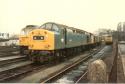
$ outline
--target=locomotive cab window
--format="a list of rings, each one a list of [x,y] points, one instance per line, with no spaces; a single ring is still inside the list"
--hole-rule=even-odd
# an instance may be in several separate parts
[[[21,35],[25,35],[25,32],[23,31],[21,31]]]
[[[40,27],[41,28],[45,28],[47,26],[45,24]]]
[[[52,24],[46,24],[46,29],[48,30],[52,30]]]
[[[22,30],[21,33],[21,35],[28,35],[28,33],[32,30]]]
[[[57,25],[53,24],[52,31],[57,31],[58,33],[59,29]]]
[[[47,30],[59,32],[59,27],[57,25],[50,23],[48,23],[43,25],[39,28],[47,29]]]

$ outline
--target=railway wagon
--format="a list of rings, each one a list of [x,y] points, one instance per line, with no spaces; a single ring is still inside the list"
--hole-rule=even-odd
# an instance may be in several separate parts
[[[96,35],[95,36],[95,45],[98,46],[101,44],[101,37]]]
[[[102,37],[100,36],[98,36],[97,39],[97,46],[101,45],[102,41]]]
[[[113,40],[111,35],[106,35],[105,34],[104,39],[106,45],[114,43],[113,42]]]
[[[78,29],[71,27],[70,27],[63,25],[51,22],[50,22],[43,24],[39,29],[35,29],[30,32],[29,35],[29,42],[30,40],[29,47],[30,55],[29,55],[32,61],[36,62],[40,62],[42,63],[46,61],[50,61],[54,59],[58,59],[57,60],[63,57],[67,57],[73,55],[75,55],[80,52],[84,50],[89,46],[88,42],[92,43],[91,42],[91,38],[94,37],[94,35],[91,36],[93,37],[88,36],[91,35],[87,32],[83,30]]]
[[[28,37],[28,33],[32,30],[38,27],[35,25],[27,25],[26,27],[21,30],[21,33],[19,37],[19,41],[20,53],[22,55],[27,55],[28,53],[28,42],[29,44]]]
[[[96,42],[96,36],[95,35],[91,33],[91,46],[93,47],[97,46],[96,45],[97,40]]]
[[[87,32],[85,32],[85,35],[87,35],[87,48],[91,48],[96,46],[95,35],[91,33]]]

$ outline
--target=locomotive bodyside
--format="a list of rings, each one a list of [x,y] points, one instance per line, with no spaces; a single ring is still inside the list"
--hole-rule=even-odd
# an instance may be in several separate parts
[[[30,56],[31,60],[35,61],[36,62],[42,62],[42,63],[46,61],[51,61],[51,60],[60,58],[65,57],[72,56],[80,52],[85,50],[89,45],[89,48],[95,44],[95,37],[94,35],[89,33],[82,30],[71,27],[70,27],[63,25],[50,22],[48,23],[46,23],[42,25],[39,29],[35,29],[30,32],[28,38],[29,36],[29,44]]]

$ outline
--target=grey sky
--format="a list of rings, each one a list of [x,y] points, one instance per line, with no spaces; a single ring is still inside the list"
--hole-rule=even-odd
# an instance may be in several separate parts
[[[0,0],[0,32],[7,32],[14,33],[12,32],[19,33],[21,29],[22,28],[29,24],[40,25],[41,25],[45,22],[55,22],[78,28],[91,32],[92,32],[98,29],[99,28],[107,28],[116,29],[118,22],[123,21],[125,21],[125,10],[124,12],[125,4],[125,0]]]

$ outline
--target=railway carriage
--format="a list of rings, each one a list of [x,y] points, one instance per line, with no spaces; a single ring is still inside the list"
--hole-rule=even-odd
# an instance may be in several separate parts
[[[95,46],[99,45],[98,44],[99,38],[96,34],[95,36]]]
[[[90,34],[90,42],[89,46],[91,47],[95,47],[96,42],[95,39],[95,35],[91,33]]]

